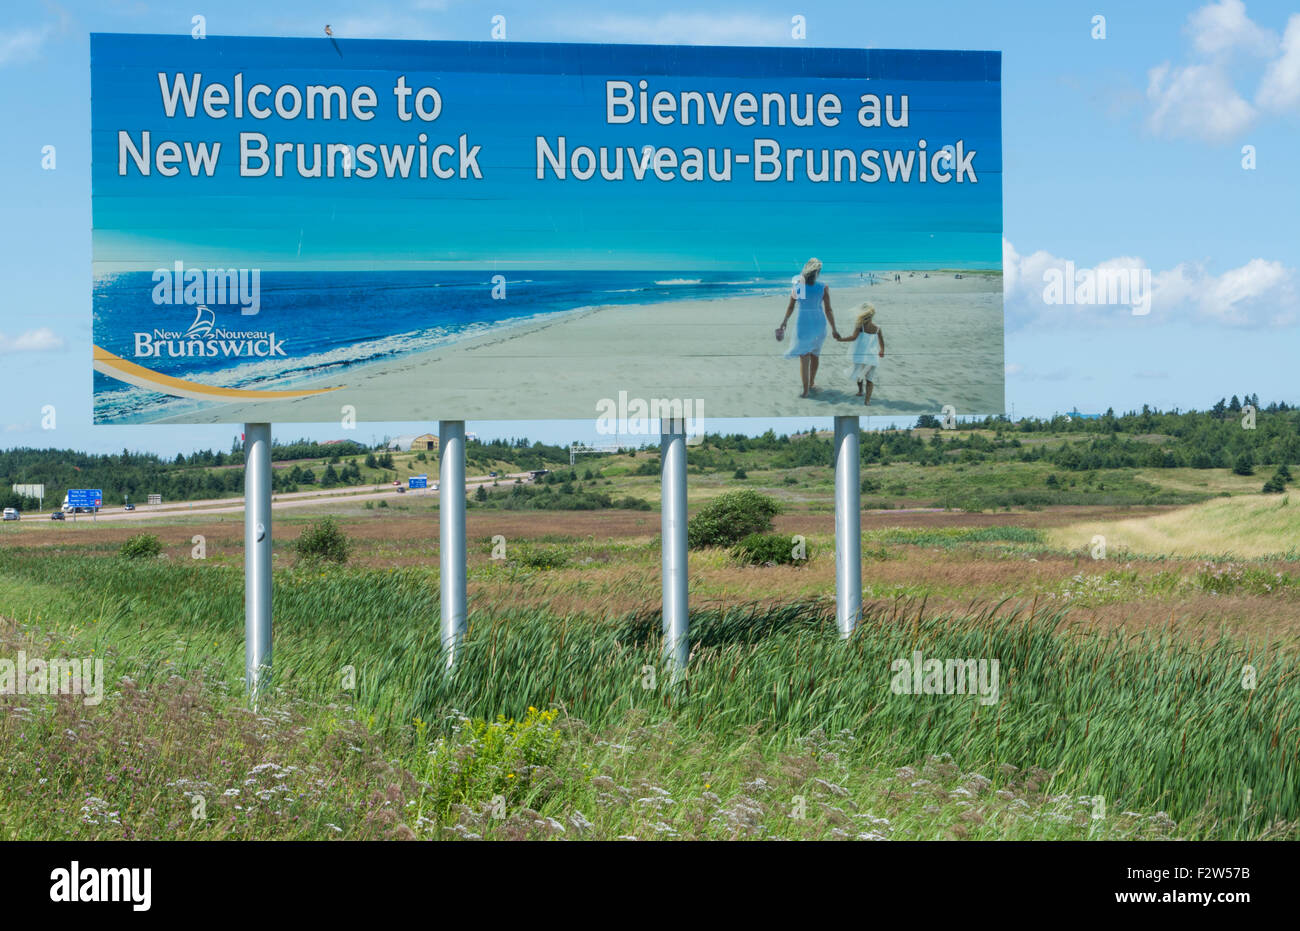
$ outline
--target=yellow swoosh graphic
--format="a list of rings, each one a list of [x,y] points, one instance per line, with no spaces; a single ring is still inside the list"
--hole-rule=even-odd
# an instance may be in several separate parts
[[[201,400],[264,400],[302,398],[338,390],[345,386],[306,390],[259,390],[237,389],[206,385],[165,375],[131,362],[95,345],[93,349],[93,368],[100,373],[139,387],[158,391],[170,395]]]

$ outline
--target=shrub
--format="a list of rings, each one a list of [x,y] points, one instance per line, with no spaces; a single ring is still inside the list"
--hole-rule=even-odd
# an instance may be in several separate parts
[[[812,555],[805,550],[801,558],[796,556],[797,550],[795,542],[790,535],[771,533],[753,533],[744,538],[732,548],[731,555],[743,565],[806,565]]]
[[[296,552],[300,560],[323,560],[343,563],[347,561],[351,546],[346,536],[332,516],[328,516],[311,524],[298,538],[295,545]]]
[[[118,552],[123,557],[136,559],[141,558],[154,558],[162,553],[162,543],[157,536],[149,533],[140,533],[132,536],[125,541]]]
[[[566,549],[558,547],[542,547],[524,544],[514,547],[511,556],[511,563],[536,570],[548,570],[561,568],[567,565],[569,561],[569,553]]]
[[[780,512],[780,504],[769,496],[749,489],[725,493],[704,505],[697,514],[688,521],[688,545],[693,549],[710,546],[732,546],[751,534],[771,532],[773,517]]]
[[[1287,483],[1292,480],[1291,475],[1285,464],[1279,467],[1274,474],[1265,484],[1262,489],[1262,493],[1280,493],[1285,492]]]
[[[747,479],[747,475],[746,471],[742,468],[737,468],[733,474],[733,479],[739,480],[743,480]]]
[[[491,803],[494,796],[501,795],[517,803],[539,804],[539,798],[530,796],[535,790],[533,783],[534,773],[544,773],[555,764],[562,746],[562,735],[556,722],[557,710],[540,711],[531,705],[522,721],[499,715],[493,723],[481,718],[462,720],[451,740],[445,737],[436,739],[426,753],[428,772],[423,774],[433,793],[427,801],[435,811],[444,816],[457,805]],[[417,718],[416,735],[422,749],[426,738],[428,724]]]

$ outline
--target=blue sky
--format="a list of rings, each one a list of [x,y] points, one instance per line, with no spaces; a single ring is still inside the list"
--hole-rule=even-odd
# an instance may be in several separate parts
[[[1131,4],[913,2],[906,4],[774,3],[486,3],[439,0],[351,3],[209,3],[198,6],[105,0],[93,3],[11,2],[0,13],[0,160],[0,273],[7,286],[0,308],[0,448],[21,445],[174,451],[227,446],[238,427],[90,427],[90,321],[89,32],[189,33],[195,11],[214,35],[322,36],[325,23],[344,38],[489,39],[496,15],[505,17],[506,40],[1000,50],[1003,54],[1003,133],[1007,396],[1017,415],[1157,406],[1206,407],[1223,395],[1255,392],[1267,399],[1300,400],[1294,375],[1300,342],[1300,174],[1294,170],[1300,118],[1300,16],[1289,3],[1233,0]],[[1079,267],[1149,268],[1154,291],[1151,314],[1135,317],[1127,308],[1048,305],[1042,298],[1044,274],[1068,261]],[[555,441],[594,436],[594,423],[470,423],[480,435],[522,435]],[[357,439],[421,430],[426,425],[365,423],[356,430]],[[277,425],[277,436],[340,436],[338,428]],[[711,427],[757,432],[768,422],[711,423]],[[791,38],[791,16],[806,17],[806,39]],[[55,430],[41,429],[43,406],[55,407]],[[44,146],[55,146],[55,170],[41,167]],[[1243,168],[1243,146],[1253,146],[1255,168]],[[1092,38],[1098,14],[1105,16],[1105,39]],[[786,430],[809,424],[778,422]]]

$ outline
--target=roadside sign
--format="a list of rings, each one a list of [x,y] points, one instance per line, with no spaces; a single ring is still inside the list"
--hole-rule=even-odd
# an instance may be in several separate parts
[[[162,502],[162,498],[160,494],[149,494],[147,502],[150,505],[160,505]]]
[[[67,493],[69,507],[76,508],[102,508],[103,496],[102,491],[98,489],[69,489]]]
[[[346,40],[346,49],[320,38],[95,34],[90,36],[93,291],[93,411],[96,424],[337,422],[341,406],[382,412],[388,421],[596,419],[602,433],[650,434],[649,421],[711,418],[862,415],[850,367],[874,368],[885,345],[849,338],[868,306],[877,306],[891,356],[871,411],[909,417],[942,401],[971,416],[1004,410],[1001,57],[998,51]],[[800,393],[801,366],[824,350],[825,391]]]
[[[408,485],[410,489],[427,489],[428,485],[428,477],[426,473],[418,476],[412,476],[408,478]]]

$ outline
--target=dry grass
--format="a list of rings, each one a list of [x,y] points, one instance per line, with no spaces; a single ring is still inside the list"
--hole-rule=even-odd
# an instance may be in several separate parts
[[[1068,549],[1085,549],[1096,534],[1105,536],[1108,551],[1161,556],[1226,556],[1252,559],[1300,551],[1300,504],[1292,503],[1288,494],[1280,495],[1245,495],[1214,500],[1162,514],[1121,519],[1091,519],[1049,532],[1048,539],[1052,544]]]

